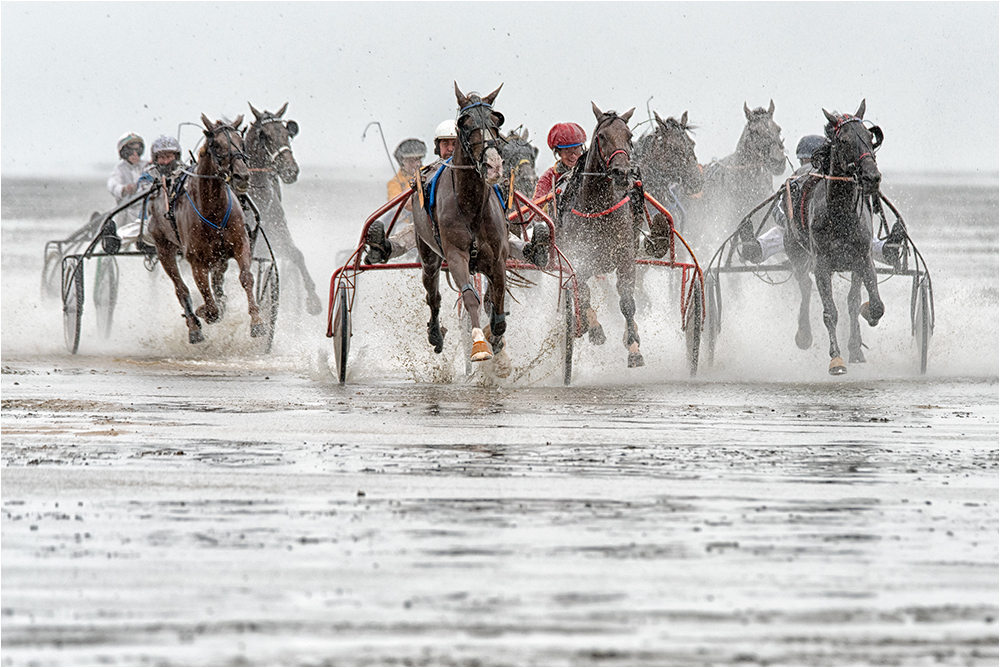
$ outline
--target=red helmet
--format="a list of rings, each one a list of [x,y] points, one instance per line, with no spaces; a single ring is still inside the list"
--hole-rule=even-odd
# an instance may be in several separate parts
[[[579,146],[585,143],[586,139],[586,134],[582,127],[575,123],[559,123],[552,127],[548,134],[547,142],[550,149],[561,149]]]

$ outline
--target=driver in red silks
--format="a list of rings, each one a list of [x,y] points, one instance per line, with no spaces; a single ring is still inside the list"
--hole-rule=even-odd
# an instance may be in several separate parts
[[[574,123],[558,123],[551,128],[548,134],[547,141],[549,148],[553,150],[557,160],[554,166],[546,170],[538,180],[533,199],[536,201],[552,192],[555,183],[575,166],[582,155],[587,137],[582,127]]]

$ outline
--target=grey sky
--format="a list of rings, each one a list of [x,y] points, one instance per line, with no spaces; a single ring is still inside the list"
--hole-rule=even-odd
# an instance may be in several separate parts
[[[293,147],[305,174],[331,167],[358,168],[358,175],[389,176],[388,161],[377,133],[361,141],[366,123],[380,120],[390,149],[403,138],[416,135],[429,143],[436,124],[455,115],[454,80],[465,90],[488,92],[504,83],[495,107],[506,115],[506,130],[524,123],[541,149],[541,165],[552,161],[543,139],[553,122],[577,121],[590,133],[595,123],[590,103],[621,112],[637,106],[632,125],[646,117],[646,102],[663,117],[689,111],[701,163],[732,152],[744,124],[743,105],[766,106],[772,97],[790,156],[799,137],[822,129],[822,108],[853,112],[866,97],[868,114],[887,134],[878,158],[883,171],[998,170],[998,80],[998,2],[558,3],[307,3],[2,2],[2,175],[81,175],[102,173],[114,163],[114,141],[126,130],[138,131],[149,142],[161,133],[175,134],[180,122],[250,113],[247,104],[273,111],[285,102],[302,129]],[[195,141],[197,132],[189,127],[180,135],[186,151]]]

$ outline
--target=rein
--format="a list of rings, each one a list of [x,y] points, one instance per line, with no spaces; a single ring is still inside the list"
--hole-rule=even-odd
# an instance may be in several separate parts
[[[222,230],[227,226],[232,210],[232,196],[231,191],[227,186],[226,190],[227,194],[227,208],[221,224],[217,225],[213,223],[209,220],[198,210],[189,193],[185,189],[185,196],[193,209],[200,219],[211,227],[217,230]]]
[[[608,215],[621,207],[631,199],[627,194],[621,201],[604,211],[597,213],[583,213],[574,208],[570,210],[575,215],[586,218],[599,218]]]

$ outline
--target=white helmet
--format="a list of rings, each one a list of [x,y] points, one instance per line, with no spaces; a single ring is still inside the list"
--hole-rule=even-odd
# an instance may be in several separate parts
[[[434,137],[435,141],[442,139],[457,139],[457,134],[456,125],[454,120],[449,119],[441,122],[436,128]]]
[[[129,144],[139,143],[140,156],[144,148],[144,142],[141,136],[131,132],[127,132],[118,139],[116,148],[121,158],[125,159],[125,155],[123,153],[123,149]]]
[[[165,135],[160,135],[151,143],[151,155],[154,159],[158,153],[165,151],[171,151],[176,153],[179,158],[182,150],[178,140],[173,137]]]

